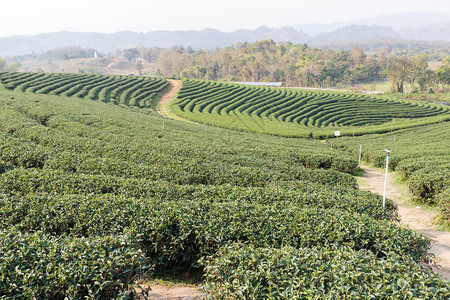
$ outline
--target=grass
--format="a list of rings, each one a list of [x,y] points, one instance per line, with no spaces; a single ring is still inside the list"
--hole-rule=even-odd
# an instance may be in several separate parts
[[[195,271],[191,272],[187,271],[170,270],[166,271],[161,271],[150,275],[150,280],[145,280],[145,284],[151,285],[155,284],[160,284],[169,287],[177,286],[194,287],[198,286],[199,284],[203,283],[203,273],[199,271]]]
[[[151,109],[156,112],[157,112],[158,104],[162,97],[160,94],[158,94],[154,97],[153,98],[151,102]],[[167,88],[164,88],[166,89],[162,92],[164,93]]]
[[[390,92],[391,88],[391,82],[389,81],[374,81],[376,82],[372,82],[362,83],[360,84],[362,87],[364,91],[369,91],[373,92],[382,93]],[[348,86],[344,88],[349,89],[352,85]]]
[[[364,169],[358,168],[354,170],[350,173],[354,176],[357,177],[357,181],[358,180],[364,177],[365,172]]]
[[[404,84],[404,93],[397,93],[400,99],[402,99],[401,95],[405,96],[408,95],[417,96],[415,97],[403,97],[405,99],[418,98],[415,100],[427,100],[421,98],[427,98],[431,100],[438,99],[443,97],[449,99],[449,93],[443,93],[439,92],[442,86],[436,84],[431,87],[436,94],[428,94],[429,87],[426,92],[416,93],[411,93],[414,89],[418,88],[417,83],[414,87],[409,84]],[[360,83],[361,86],[364,92],[373,92],[381,94],[386,93],[392,93],[392,81],[373,81],[371,82]],[[347,85],[349,86],[336,87],[337,90],[343,89],[348,90],[354,85]]]

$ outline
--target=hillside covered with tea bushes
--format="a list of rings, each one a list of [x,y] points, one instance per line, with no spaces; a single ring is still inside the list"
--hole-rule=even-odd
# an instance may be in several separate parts
[[[359,153],[359,145],[362,144],[363,149],[362,154],[362,158],[378,167],[385,167],[386,153],[384,149],[391,148],[391,157],[389,166],[391,170],[396,171],[403,177],[407,179],[409,190],[415,200],[421,202],[435,204],[438,206],[441,213],[441,222],[450,226],[450,144],[449,140],[450,130],[450,122],[444,122],[440,124],[430,125],[418,128],[402,130],[382,135],[373,135],[354,138],[343,138],[333,141],[333,145],[353,153],[355,158]]]
[[[394,130],[431,124],[450,119],[450,111],[448,106],[421,101],[404,101],[378,96],[354,93],[327,91],[313,91],[253,86],[211,81],[188,79],[182,79],[183,86],[172,106],[173,112],[182,117],[196,122],[210,124],[226,128],[279,135],[283,136],[325,138],[334,135],[334,131],[340,131],[341,136],[355,136],[376,133],[385,133]]]
[[[151,107],[151,102],[158,92],[162,91],[167,85],[167,81],[160,78],[155,78],[131,76],[122,76],[90,74],[50,73],[20,72],[0,72],[0,82],[6,89],[39,94],[43,94],[58,95],[66,97],[72,97],[85,98],[97,101],[119,105],[123,105],[141,107]]]
[[[203,276],[205,291],[212,296],[228,295],[233,298],[279,296],[287,285],[286,295],[305,299],[320,291],[338,298],[364,299],[376,290],[381,297],[445,299],[450,296],[449,283],[426,268],[432,257],[429,252],[431,241],[419,233],[400,227],[396,205],[388,199],[386,209],[382,212],[380,196],[359,190],[356,181],[350,174],[357,167],[357,161],[350,152],[331,150],[330,146],[313,139],[295,139],[226,129],[165,119],[150,110],[126,105],[119,106],[77,97],[23,92],[17,89],[0,88],[0,282],[0,298],[70,299],[95,298],[133,298],[136,282],[162,272],[197,272]],[[227,276],[236,278],[231,286]]]

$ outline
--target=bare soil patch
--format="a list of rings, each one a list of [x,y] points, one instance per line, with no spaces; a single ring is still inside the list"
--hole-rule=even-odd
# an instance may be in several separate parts
[[[135,299],[164,300],[196,300],[203,299],[202,295],[202,291],[195,287],[179,285],[175,284],[170,286],[162,284],[150,284],[151,289],[150,293],[146,296],[139,292]]]
[[[392,174],[389,174],[386,197],[393,200],[398,206],[402,226],[419,232],[433,239],[434,243],[430,251],[435,255],[438,266],[433,268],[435,272],[441,273],[442,277],[450,281],[450,232],[436,230],[433,222],[437,214],[429,211],[423,210],[420,206],[416,207],[407,207],[404,202],[410,197],[394,185]],[[357,178],[361,189],[366,190],[383,195],[384,187],[384,174],[378,170],[371,168],[366,165],[361,165],[365,172],[364,178]]]
[[[181,88],[181,82],[177,80],[171,79],[166,79],[169,83],[169,89],[161,98],[157,105],[157,112],[164,117],[168,117],[168,118],[172,117],[167,112],[169,102]]]

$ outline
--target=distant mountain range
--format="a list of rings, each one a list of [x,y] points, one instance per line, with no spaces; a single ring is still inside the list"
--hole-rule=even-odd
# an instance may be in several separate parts
[[[276,41],[290,41],[293,43],[303,43],[310,40],[309,36],[290,27],[286,27],[275,29],[262,26],[254,30],[243,29],[228,33],[209,28],[201,31],[154,31],[146,33],[140,33],[128,31],[117,32],[113,34],[95,33],[84,33],[63,31],[54,33],[49,33],[27,36],[17,36],[0,38],[0,55],[20,55],[41,52],[55,48],[67,46],[77,46],[93,48],[101,52],[113,52],[119,49],[125,49],[135,47],[149,47],[151,46],[169,48],[181,45],[186,46],[191,46],[196,49],[208,49],[221,48],[232,45],[237,42],[252,42],[265,39],[272,39]]]
[[[313,43],[328,42],[348,40],[371,39],[379,39],[383,38],[394,39],[401,38],[400,34],[396,32],[390,27],[373,25],[374,26],[362,25],[351,25],[338,29],[332,32],[319,34],[310,40]]]
[[[423,25],[431,24],[450,23],[450,12],[410,12],[408,13],[383,15],[371,18],[359,19],[351,21],[335,23],[315,24],[303,24],[295,25],[294,28],[299,31],[303,31],[310,36],[315,36],[321,33],[327,33],[351,25],[367,25],[371,26],[375,25],[392,27],[396,31],[400,31],[403,29],[415,27],[420,27]],[[447,34],[447,42],[450,37]],[[440,38],[438,41],[442,41]]]
[[[0,38],[0,56],[7,56],[20,55],[43,52],[55,48],[70,46],[79,46],[89,48],[94,48],[98,51],[105,53],[112,53],[117,50],[135,47],[147,47],[151,46],[169,48],[180,45],[191,46],[195,49],[210,49],[227,47],[238,42],[253,42],[258,40],[271,39],[278,41],[313,44],[348,40],[393,39],[403,39],[450,42],[450,13],[411,13],[407,14],[387,15],[374,18],[357,20],[352,22],[325,24],[307,24],[275,29],[262,26],[254,30],[242,29],[228,33],[209,28],[201,31],[155,31],[144,33],[125,31],[112,34],[71,32],[65,31],[26,36],[16,36]]]

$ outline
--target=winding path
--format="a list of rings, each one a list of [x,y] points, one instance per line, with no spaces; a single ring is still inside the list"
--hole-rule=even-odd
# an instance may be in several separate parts
[[[179,91],[181,87],[181,81],[172,79],[166,79],[169,83],[169,90],[163,94],[157,105],[157,112],[164,117],[171,118],[173,117],[167,112],[168,108],[169,102],[176,94]]]
[[[392,176],[388,175],[387,197],[393,200],[398,206],[402,226],[419,232],[433,239],[434,241],[431,251],[436,257],[436,261],[439,267],[434,269],[436,272],[441,273],[442,277],[450,280],[450,232],[436,230],[433,221],[436,216],[436,213],[424,210],[419,207],[412,208],[405,205],[405,202],[409,197],[406,192],[401,191],[393,182]],[[364,178],[358,178],[359,188],[383,195],[384,187],[384,174],[378,170],[371,168],[366,165],[361,165],[365,172]]]

